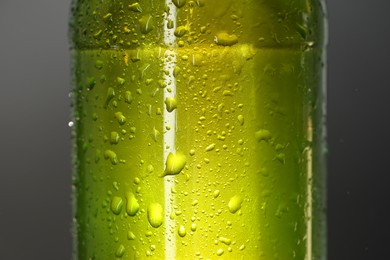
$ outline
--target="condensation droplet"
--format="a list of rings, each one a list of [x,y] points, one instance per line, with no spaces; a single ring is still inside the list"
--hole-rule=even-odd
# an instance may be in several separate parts
[[[139,3],[134,3],[129,5],[129,9],[132,11],[141,13],[142,11],[142,9]]]
[[[175,29],[174,34],[177,37],[181,37],[185,35],[188,31],[188,28],[185,26],[179,26]]]
[[[195,232],[197,228],[197,227],[196,223],[192,223],[191,226],[191,231]]]
[[[126,211],[129,216],[135,216],[139,210],[140,205],[135,197],[135,196],[132,192],[128,192],[126,197],[127,201]]]
[[[115,113],[115,117],[116,117],[118,122],[120,125],[124,125],[126,122],[126,118],[123,114],[122,112],[117,112]]]
[[[163,222],[164,215],[163,208],[159,203],[151,203],[148,208],[147,210],[147,214],[148,220],[151,226],[155,228],[157,228],[161,226]]]
[[[223,255],[224,251],[221,247],[219,250],[218,248],[217,255],[219,256]]]
[[[166,104],[166,108],[168,112],[171,112],[177,108],[177,100],[176,98],[172,98],[168,97],[168,99],[167,97],[164,103]]]
[[[180,225],[178,232],[179,236],[181,237],[185,237],[186,235],[186,230],[184,226],[182,225]]]
[[[141,33],[146,34],[153,30],[153,23],[152,16],[150,15],[144,15],[140,20],[139,18],[139,22]]]
[[[121,246],[120,244],[115,253],[115,255],[116,257],[121,258],[124,256],[125,251],[125,247],[121,244]]]
[[[110,102],[115,96],[115,91],[114,89],[110,87],[111,88],[108,88],[106,96],[105,104],[104,107],[107,108]]]
[[[183,7],[186,3],[186,0],[172,0],[172,1],[175,5],[175,6],[179,8]]]
[[[157,142],[160,135],[161,135],[159,131],[155,128],[153,128],[151,136],[154,141]]]
[[[123,86],[125,83],[125,79],[120,77],[117,77],[117,81],[119,85],[119,86]]]
[[[231,239],[224,237],[219,237],[219,241],[227,245],[230,245],[231,243]]]
[[[109,159],[113,165],[119,164],[118,163],[118,159],[116,153],[110,150],[106,150],[104,153],[104,157],[107,161]]]
[[[262,129],[258,130],[255,134],[255,138],[256,138],[258,142],[265,141],[269,141],[272,137],[271,132],[269,130]]]
[[[118,133],[114,131],[115,132],[111,132],[110,137],[110,143],[113,144],[118,144],[119,142],[120,137]]]
[[[166,161],[166,167],[163,176],[170,175],[176,175],[180,173],[183,169],[186,164],[186,156],[181,152],[177,152],[176,154],[170,153],[169,154]]]
[[[234,214],[235,213],[239,210],[241,209],[241,207],[243,200],[240,196],[236,195],[229,200],[228,207],[230,212]]]
[[[235,35],[234,34],[230,35],[229,34],[225,32],[221,32],[216,35],[214,40],[216,44],[224,46],[231,46],[237,43],[238,41],[238,37]]]
[[[210,151],[214,150],[214,149],[216,145],[215,143],[211,144],[210,145],[206,147],[205,151]]]
[[[119,215],[123,207],[123,201],[121,197],[118,197],[116,196],[112,198],[111,203],[111,210],[114,214]]]
[[[132,93],[130,91],[126,91],[125,94],[125,102],[129,104],[131,104],[133,100]]]
[[[128,240],[135,240],[136,237],[132,231],[128,231],[127,236]]]
[[[174,28],[174,21],[169,19],[167,23],[167,28],[170,29]]]
[[[244,119],[243,115],[239,115],[238,118],[238,120],[241,126],[244,125]]]
[[[233,96],[233,93],[229,90],[224,90],[223,93],[224,96]]]

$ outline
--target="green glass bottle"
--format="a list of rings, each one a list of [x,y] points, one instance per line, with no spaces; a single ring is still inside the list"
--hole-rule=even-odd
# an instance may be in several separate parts
[[[72,3],[71,29],[74,84],[73,92],[74,173],[75,259],[326,259],[325,208],[324,46],[326,42],[324,4],[321,0],[101,0],[77,0]]]

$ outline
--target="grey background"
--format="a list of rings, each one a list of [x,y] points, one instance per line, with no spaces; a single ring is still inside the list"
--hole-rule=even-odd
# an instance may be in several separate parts
[[[70,0],[0,0],[0,259],[71,259],[71,207],[70,203],[71,183],[70,131],[67,126],[70,110],[67,96],[70,88],[70,65],[67,34],[67,25]],[[388,124],[390,108],[389,96],[390,54],[390,0],[328,0],[330,32],[328,83],[329,178],[328,203],[329,259],[386,259],[388,249],[390,217],[389,212],[389,144],[390,128]]]

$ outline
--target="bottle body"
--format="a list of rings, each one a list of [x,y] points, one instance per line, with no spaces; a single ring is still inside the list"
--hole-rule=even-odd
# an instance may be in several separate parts
[[[73,6],[74,68],[75,173],[74,182],[76,249],[75,256],[79,259],[147,259],[216,259],[325,259],[324,241],[323,190],[324,159],[322,153],[322,80],[322,17],[317,1],[290,6],[284,3],[258,3],[254,1],[180,1],[123,2],[117,1],[76,1]]]

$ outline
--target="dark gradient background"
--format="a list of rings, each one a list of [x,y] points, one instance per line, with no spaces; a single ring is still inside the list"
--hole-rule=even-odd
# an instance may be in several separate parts
[[[70,0],[0,0],[0,260],[23,259],[45,259],[66,260],[71,258],[71,156],[70,131],[67,125],[70,112],[68,94],[70,87],[70,64],[67,34],[67,26]],[[330,39],[328,55],[328,131],[329,135],[328,206],[329,260],[389,259],[390,227],[389,203],[390,195],[390,156],[390,128],[388,123],[390,108],[390,0],[328,0]]]

